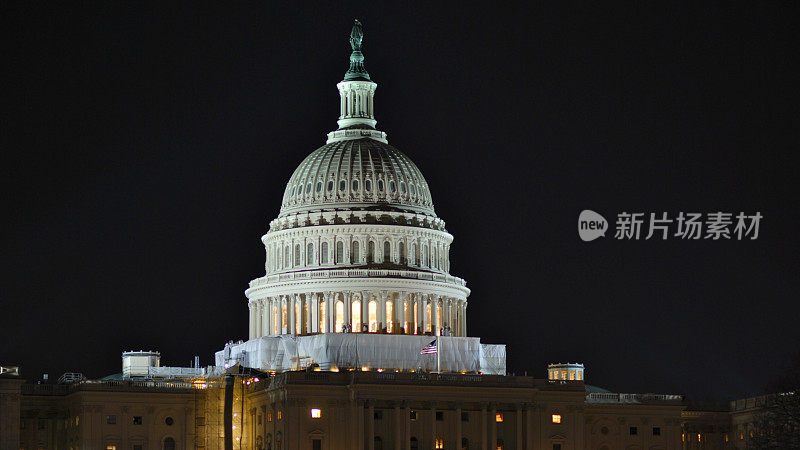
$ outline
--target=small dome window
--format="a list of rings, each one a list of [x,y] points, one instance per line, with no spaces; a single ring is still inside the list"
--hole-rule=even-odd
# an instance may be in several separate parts
[[[352,190],[354,191],[358,191],[359,189],[359,181],[356,179],[355,178],[352,182]]]
[[[339,183],[339,189],[340,191],[344,191],[346,187],[346,182],[345,180],[341,180]]]
[[[316,192],[319,193],[322,189],[322,182],[320,181],[318,181],[316,187]]]
[[[410,184],[409,185],[411,195],[415,195],[416,194],[415,189],[415,185],[412,183]]]
[[[334,187],[334,183],[333,181],[329,181],[327,185],[327,191],[332,191]]]
[[[381,181],[379,178],[378,183],[378,190],[381,192],[383,192],[384,188],[384,184],[382,179]]]
[[[401,181],[400,185],[401,191],[402,194],[406,194],[406,183]]]
[[[311,194],[311,188],[312,186],[310,182],[306,185],[306,192],[307,194]]]
[[[297,194],[300,195],[302,195],[303,191],[303,187],[302,184],[298,186],[298,190]]]
[[[370,190],[371,192],[371,180],[367,179],[366,181],[365,179],[365,190],[369,192]]]
[[[390,189],[391,192],[394,193],[396,192],[396,185],[394,181],[390,181],[389,185]]]
[[[294,196],[295,194],[295,192],[296,186],[293,186],[291,190],[290,196]]]

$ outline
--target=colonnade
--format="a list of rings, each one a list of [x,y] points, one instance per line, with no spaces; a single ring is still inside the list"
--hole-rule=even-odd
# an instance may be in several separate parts
[[[343,292],[328,291],[322,292],[295,293],[251,300],[248,305],[250,310],[249,339],[269,335],[292,334],[299,335],[332,332],[358,332],[404,334],[418,334],[466,336],[466,299],[457,298],[420,292],[374,291],[349,291]]]

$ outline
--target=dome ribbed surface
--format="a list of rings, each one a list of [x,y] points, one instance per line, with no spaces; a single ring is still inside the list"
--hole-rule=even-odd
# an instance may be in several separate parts
[[[369,208],[377,206],[408,210],[435,216],[433,205],[427,183],[416,165],[404,154],[392,146],[370,139],[357,139],[329,143],[312,152],[296,169],[286,187],[279,217],[294,214],[328,208]]]

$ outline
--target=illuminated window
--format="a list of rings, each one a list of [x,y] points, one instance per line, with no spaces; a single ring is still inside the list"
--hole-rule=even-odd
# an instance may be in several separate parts
[[[416,421],[417,419],[417,412],[412,410],[411,412],[410,410],[410,415],[409,419],[412,421]]]
[[[700,442],[702,441],[702,435],[698,433],[697,436],[697,441]],[[751,433],[751,438],[752,436],[752,431]]]
[[[107,445],[106,448],[106,450],[117,450],[117,447],[114,445]]]
[[[278,309],[276,305],[273,305],[272,309],[273,323],[272,322],[273,328],[273,334],[275,335],[279,334],[278,325],[279,324]]]
[[[432,328],[431,308],[431,304],[427,303],[425,307],[426,321],[426,327],[425,331],[427,332],[431,332]]]
[[[272,422],[273,420],[272,412],[271,411],[267,413],[267,422]]]
[[[377,303],[374,299],[368,303],[368,314],[369,332],[378,332],[377,311]]]
[[[344,310],[344,304],[341,300],[336,302],[335,307],[335,314],[334,321],[335,319],[334,327],[334,331],[338,333],[342,331],[344,316],[343,308]]]
[[[407,302],[403,302],[403,319],[404,317],[403,325],[403,329],[404,333],[408,334],[409,330],[408,312],[408,304]]]
[[[552,414],[551,421],[552,419],[552,423],[556,423],[558,424],[562,423],[562,416],[559,414]]]
[[[498,439],[496,443],[496,449],[499,450],[503,450],[504,448],[504,443],[502,439]]]
[[[278,410],[277,413],[277,420],[282,420],[282,410]]]
[[[387,332],[392,333],[393,331],[393,312],[394,314],[393,307],[393,301],[387,301],[385,305]]]
[[[435,449],[443,449],[444,447],[444,443],[443,438],[440,437],[436,437],[435,440]]]
[[[562,370],[561,373],[561,379],[563,380],[567,380],[567,372],[566,370]]]
[[[495,416],[495,421],[499,423],[503,422],[504,421],[504,417],[502,412],[497,412]]]
[[[287,330],[288,333],[288,309],[287,305],[283,304],[282,307],[281,318],[282,328],[281,333],[285,332],[282,330]]]
[[[361,302],[357,300],[352,302],[351,307],[351,324],[353,332],[361,332]]]
[[[726,432],[726,434],[724,434],[724,442],[729,442],[729,436]]]
[[[311,411],[311,416],[313,419],[317,419],[321,418],[321,409],[317,408],[312,408]]]
[[[574,370],[570,370],[569,373],[569,380],[575,380],[575,372]]]
[[[326,302],[323,300],[321,300],[319,306],[319,329],[321,333],[326,333]]]
[[[294,319],[295,323],[295,334],[301,334],[302,321],[301,310],[301,306],[299,301],[294,302],[295,315]]]

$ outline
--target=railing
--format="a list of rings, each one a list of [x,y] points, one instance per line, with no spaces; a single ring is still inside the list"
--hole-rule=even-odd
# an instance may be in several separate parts
[[[21,386],[21,393],[24,395],[65,395],[73,392],[82,391],[159,391],[167,390],[171,391],[180,390],[187,390],[204,388],[205,384],[194,383],[183,381],[144,381],[122,380],[85,380],[85,381],[69,384],[25,384]]]
[[[333,270],[322,270],[289,272],[278,274],[268,275],[251,281],[249,287],[253,288],[286,281],[334,278],[370,278],[374,277],[409,278],[453,284],[460,286],[466,286],[466,282],[461,278],[448,275],[427,272],[383,269],[335,269]]]
[[[589,393],[586,398],[588,402],[593,403],[658,403],[662,402],[675,403],[681,403],[683,399],[682,395],[662,394],[632,394],[610,393]]]

